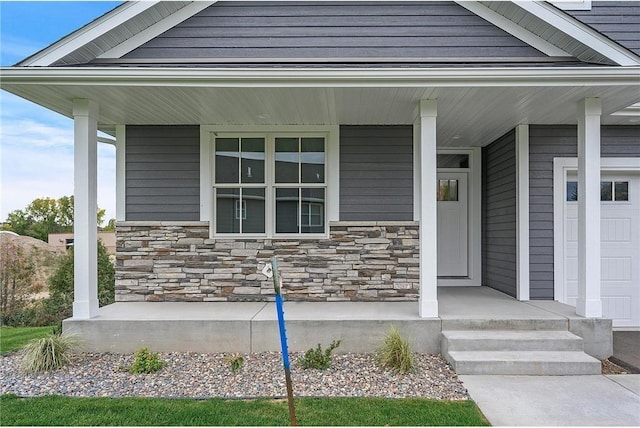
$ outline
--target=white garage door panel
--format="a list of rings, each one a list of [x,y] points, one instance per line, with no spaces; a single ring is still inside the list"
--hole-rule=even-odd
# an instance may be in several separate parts
[[[629,201],[611,202],[601,202],[601,285],[603,316],[612,319],[614,327],[640,327],[640,177],[636,174],[612,174],[602,173],[602,181],[629,181]],[[565,202],[565,210],[566,216],[564,228],[565,232],[565,303],[572,305],[576,305],[578,288],[577,277],[577,237],[578,233],[577,222],[577,202]],[[570,176],[568,180],[576,180]]]

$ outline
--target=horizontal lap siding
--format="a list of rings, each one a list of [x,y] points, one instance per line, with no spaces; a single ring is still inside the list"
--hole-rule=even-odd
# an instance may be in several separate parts
[[[199,130],[199,126],[127,126],[126,131],[126,220],[131,221],[183,221],[200,220],[199,207],[200,203]]]
[[[513,130],[483,149],[483,176],[482,189],[483,200],[482,209],[483,213],[482,226],[482,258],[483,284],[512,296],[516,296],[516,180],[515,132]]]
[[[453,2],[218,2],[129,53],[124,58],[347,58],[355,57],[406,58],[435,57],[545,57],[543,54]]]
[[[531,125],[530,130],[529,164],[530,170],[530,294],[531,299],[546,299],[550,300],[554,298],[553,259],[554,252],[553,225],[553,157],[577,157],[577,127],[570,125],[549,126]],[[640,157],[640,126],[602,126],[601,131],[601,157]]]
[[[379,221],[388,220],[401,221],[413,219],[413,135],[411,126],[341,126],[340,134],[340,221]]]
[[[585,11],[567,11],[569,14],[615,41],[640,56],[640,2],[636,1],[593,1],[591,10]]]

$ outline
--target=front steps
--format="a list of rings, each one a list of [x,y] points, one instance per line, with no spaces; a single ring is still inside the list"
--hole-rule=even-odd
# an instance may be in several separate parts
[[[601,373],[601,362],[583,352],[583,339],[567,331],[559,330],[442,330],[441,352],[457,374],[498,375],[588,375]]]

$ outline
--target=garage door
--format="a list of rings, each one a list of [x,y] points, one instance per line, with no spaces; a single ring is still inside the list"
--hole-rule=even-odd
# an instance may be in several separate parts
[[[640,327],[640,175],[632,173],[610,173],[602,172],[601,177],[601,290],[604,317],[613,319],[613,327]],[[578,234],[577,219],[577,176],[568,174],[566,187],[565,216],[565,279],[566,303],[576,306],[577,298],[577,238]]]

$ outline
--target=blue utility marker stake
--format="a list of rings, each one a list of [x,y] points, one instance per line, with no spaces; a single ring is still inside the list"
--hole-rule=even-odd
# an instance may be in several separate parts
[[[277,260],[275,257],[271,259],[274,287],[276,295],[276,306],[277,312],[283,362],[284,367],[289,409],[291,426],[297,426],[293,396],[288,350],[286,333],[283,308],[283,300],[281,295],[282,279],[278,274],[277,264]]]

